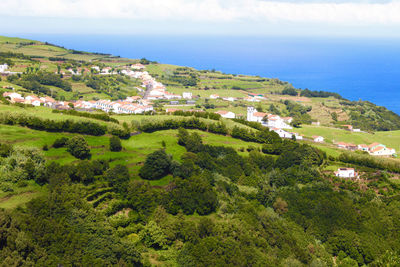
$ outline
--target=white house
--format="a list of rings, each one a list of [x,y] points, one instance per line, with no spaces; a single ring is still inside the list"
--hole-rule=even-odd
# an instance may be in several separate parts
[[[253,97],[247,96],[249,97],[245,97],[244,100],[250,102],[260,102],[260,99]]]
[[[165,98],[168,99],[180,99],[183,97],[180,95],[174,94],[167,91],[166,91],[164,95]]]
[[[25,103],[28,104],[30,104],[34,106],[40,106],[42,102],[38,97],[31,95],[29,97],[28,95],[25,99]]]
[[[140,70],[145,68],[146,67],[142,64],[138,63],[131,66],[132,69]]]
[[[267,117],[267,126],[270,127],[285,129],[292,129],[292,128],[287,122],[292,121],[292,119],[291,117],[283,118],[279,117],[281,116],[269,114]]]
[[[8,97],[12,100],[17,98],[18,99],[22,99],[24,98],[20,95],[22,94],[11,92],[4,92],[3,95],[3,97]]]
[[[224,97],[223,100],[232,102],[236,101],[236,98],[232,97]]]
[[[369,154],[375,156],[392,156],[396,154],[396,153],[395,149],[391,148],[387,148],[385,145],[377,143],[373,143],[368,147],[369,149]]]
[[[298,133],[289,133],[295,136],[296,140],[303,140],[303,135],[302,135]]]
[[[292,133],[287,132],[281,129],[275,128],[271,128],[271,130],[275,132],[282,138],[292,138]]]
[[[183,92],[182,97],[185,99],[192,99],[192,93],[190,92]]]
[[[211,94],[210,97],[210,99],[216,99],[220,98],[219,95],[215,94]]]
[[[358,150],[365,151],[369,151],[369,147],[365,144],[360,144],[357,146]]]
[[[314,142],[320,142],[318,143],[324,142],[324,137],[320,136],[312,136]]]
[[[51,98],[53,97],[46,96],[45,97],[41,97],[40,100],[45,104],[43,105],[51,107],[53,103],[54,104],[56,102],[55,99]]]
[[[7,64],[4,64],[0,65],[0,73],[2,73],[6,71],[8,69],[8,65]]]
[[[234,113],[230,111],[221,110],[216,112],[214,113],[216,113],[220,115],[222,116],[220,117],[234,119],[235,117],[235,113]]]
[[[98,72],[100,72],[100,67],[98,66],[92,66],[91,69],[93,69]]]
[[[355,168],[339,168],[338,171],[335,172],[335,176],[343,178],[353,178],[357,176],[357,174],[354,169]]]

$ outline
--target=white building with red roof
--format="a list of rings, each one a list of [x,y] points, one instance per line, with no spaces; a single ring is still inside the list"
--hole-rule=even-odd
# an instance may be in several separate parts
[[[226,118],[234,119],[235,117],[235,113],[231,112],[232,111],[221,110],[214,113],[221,115],[221,117]]]
[[[210,99],[217,99],[221,97],[217,94],[211,94],[210,97]]]
[[[258,122],[270,128],[287,129],[292,129],[292,127],[287,123],[291,122],[292,118],[291,117],[283,118],[279,117],[281,116],[260,112],[259,112],[253,107],[248,107],[247,110],[247,120],[249,121]]]
[[[141,70],[145,68],[146,67],[142,64],[139,63],[132,65],[131,68],[137,70]]]
[[[324,142],[324,137],[320,136],[312,136],[314,142],[318,142],[319,143]]]
[[[3,97],[8,98],[6,97],[10,98],[11,102],[12,102],[16,99],[24,99],[21,95],[21,94],[13,92],[4,92],[3,95]]]
[[[30,96],[25,97],[25,102],[26,104],[30,104],[34,106],[40,106],[42,102],[39,97],[32,95],[28,95]]]
[[[364,144],[360,144],[356,147],[358,147],[358,150],[365,151],[369,151],[369,149],[368,145]]]
[[[378,143],[374,143],[368,146],[370,155],[379,156],[392,156],[396,154],[396,153],[395,149],[391,148],[387,148],[385,145]]]

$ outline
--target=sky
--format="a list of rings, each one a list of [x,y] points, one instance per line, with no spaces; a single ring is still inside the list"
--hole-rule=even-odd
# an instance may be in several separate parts
[[[400,0],[299,0],[191,0],[0,0],[0,34],[6,35],[31,34],[140,34],[195,35],[251,35],[266,36],[270,35],[333,36],[390,37],[400,38]]]

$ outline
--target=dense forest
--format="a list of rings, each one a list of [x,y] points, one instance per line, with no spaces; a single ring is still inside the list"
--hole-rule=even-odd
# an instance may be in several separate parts
[[[84,155],[90,152],[83,137],[57,139],[52,146],[56,148],[64,147],[80,161],[64,165],[46,160],[40,150],[15,147],[5,144],[0,145],[0,180],[3,192],[12,183],[24,186],[31,180],[48,189],[46,194],[31,201],[25,207],[9,211],[0,211],[0,261],[7,266],[51,265],[98,266],[116,265],[121,266],[151,265],[147,253],[153,250],[164,254],[159,260],[181,266],[364,266],[397,266],[400,262],[400,224],[399,199],[393,196],[400,188],[392,183],[391,195],[378,197],[373,190],[360,190],[346,182],[321,172],[319,168],[329,162],[325,153],[311,146],[260,132],[258,138],[264,135],[262,151],[252,147],[247,156],[240,155],[234,148],[204,144],[199,134],[180,127],[175,141],[186,150],[179,161],[173,160],[163,147],[148,155],[139,172],[139,177],[131,177],[127,166],[104,160],[92,160]],[[149,182],[168,176],[174,177],[165,187],[152,186]],[[122,147],[117,137],[110,138],[111,151],[120,151]],[[105,209],[96,209],[105,199],[114,199]],[[377,178],[384,180],[387,174],[383,173]],[[340,160],[351,161],[350,155]],[[384,171],[385,165],[375,165]]]

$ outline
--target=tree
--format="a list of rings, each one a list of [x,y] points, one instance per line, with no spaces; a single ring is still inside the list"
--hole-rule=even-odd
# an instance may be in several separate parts
[[[87,142],[83,137],[79,136],[75,136],[67,141],[66,146],[67,144],[67,150],[70,154],[79,159],[90,159],[91,156],[90,149]]]
[[[166,235],[164,234],[162,230],[154,221],[150,221],[139,234],[139,236],[142,241],[146,247],[152,247],[157,249],[166,247],[167,239]]]
[[[126,191],[127,186],[126,186],[130,178],[129,173],[129,171],[127,167],[119,164],[113,168],[108,170],[105,174],[104,176],[107,181],[108,181],[110,186],[114,188],[116,192],[121,193],[125,193]]]
[[[122,150],[122,146],[121,143],[120,138],[116,136],[112,136],[109,141],[110,141],[109,145],[110,151],[117,152],[121,151]]]
[[[278,197],[273,205],[274,208],[277,213],[281,215],[287,212],[288,210],[288,206],[287,202],[282,199],[283,198]]]
[[[218,202],[217,195],[208,181],[206,177],[198,176],[193,176],[186,179],[176,178],[172,187],[171,186],[172,190],[168,192],[166,196],[165,203],[165,207],[168,212],[172,214],[177,214],[180,209],[186,214],[192,214],[196,212],[201,215],[205,215],[209,214],[215,210],[217,206]]]
[[[144,164],[144,166],[140,169],[139,174],[143,179],[154,180],[160,179],[169,173],[171,162],[171,158],[170,156],[166,154],[165,150],[158,150],[148,155]]]
[[[337,122],[338,118],[338,116],[336,112],[332,112],[334,113],[331,113],[332,120],[336,122]]]

